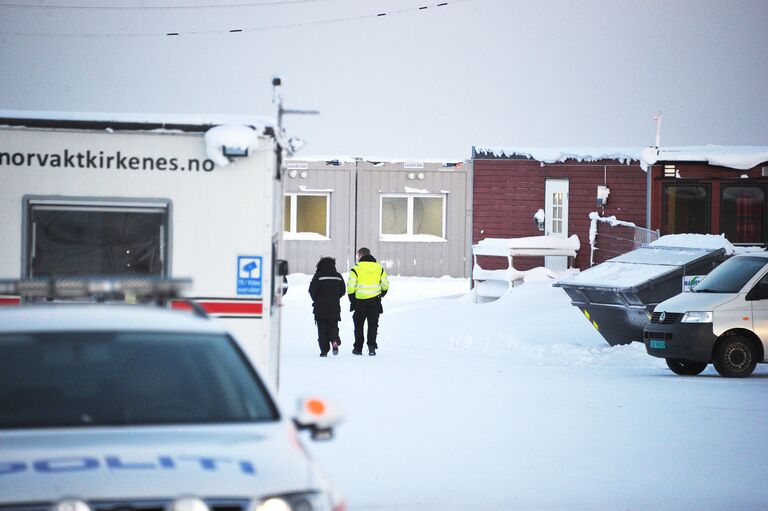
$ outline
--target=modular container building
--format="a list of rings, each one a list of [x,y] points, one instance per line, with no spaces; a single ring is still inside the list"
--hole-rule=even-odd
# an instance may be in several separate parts
[[[339,271],[344,271],[354,265],[356,248],[368,247],[389,273],[395,275],[433,277],[445,276],[468,277],[471,269],[471,241],[469,237],[471,221],[471,165],[467,162],[445,161],[382,161],[366,158],[341,158],[332,160],[292,159],[286,163],[284,228],[285,250],[292,272],[313,273],[318,259],[323,256],[335,257]]]

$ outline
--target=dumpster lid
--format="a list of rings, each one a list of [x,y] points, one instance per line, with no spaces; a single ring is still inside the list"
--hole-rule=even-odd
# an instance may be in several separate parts
[[[636,290],[650,285],[668,275],[676,272],[682,267],[709,257],[715,258],[724,254],[724,249],[673,247],[669,247],[654,245],[643,245],[642,247],[595,266],[584,271],[556,282],[553,286],[560,287],[585,288],[619,290]]]

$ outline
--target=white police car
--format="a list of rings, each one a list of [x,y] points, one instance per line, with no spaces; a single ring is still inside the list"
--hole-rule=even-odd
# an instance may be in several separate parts
[[[183,312],[136,305],[74,304],[66,305],[28,305],[0,308],[0,511],[343,511],[344,502],[310,459],[298,440],[295,423],[327,437],[340,417],[327,414],[321,401],[306,400],[294,422],[282,415],[265,384],[226,331],[212,321]]]

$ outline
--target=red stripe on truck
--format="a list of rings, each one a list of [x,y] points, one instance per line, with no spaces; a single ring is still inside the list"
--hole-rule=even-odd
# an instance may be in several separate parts
[[[4,296],[0,297],[0,306],[5,305],[20,305],[21,301],[21,298],[17,296]]]
[[[190,299],[202,307],[206,313],[214,315],[232,315],[254,317],[261,317],[263,313],[263,303],[260,301],[247,301],[196,299]],[[171,308],[178,310],[192,310],[192,306],[187,301],[177,300],[171,301]]]

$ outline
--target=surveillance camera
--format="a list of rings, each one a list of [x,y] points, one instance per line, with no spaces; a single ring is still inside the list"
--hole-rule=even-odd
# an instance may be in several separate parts
[[[281,81],[280,77],[273,77],[272,80],[272,85],[275,86],[281,86]]]

